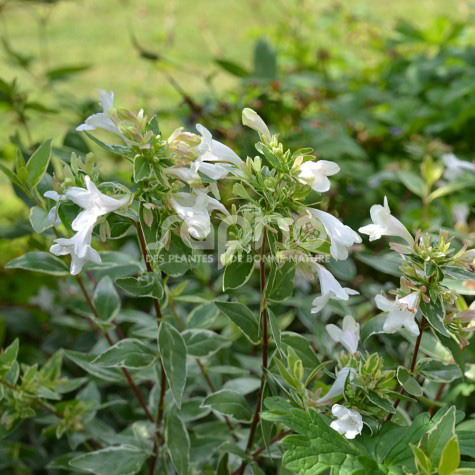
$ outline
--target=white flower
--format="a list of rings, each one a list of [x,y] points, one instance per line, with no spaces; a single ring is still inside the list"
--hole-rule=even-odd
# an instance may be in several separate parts
[[[101,101],[103,112],[94,114],[88,117],[85,122],[76,128],[77,131],[90,131],[98,129],[103,129],[113,133],[125,140],[125,138],[109,114],[110,109],[114,107],[114,95],[113,91],[108,92],[100,89],[99,94]]]
[[[77,233],[70,238],[60,238],[56,239],[50,249],[50,252],[57,256],[70,255],[71,257],[71,264],[70,271],[73,276],[80,273],[84,264],[89,261],[97,263],[101,263],[101,258],[97,251],[91,247],[92,232],[94,227],[95,221],[92,216],[89,216],[89,223],[85,219],[81,221],[81,228],[77,230]]]
[[[332,400],[341,396],[344,392],[345,387],[347,379],[351,382],[354,376],[355,370],[354,368],[346,367],[340,370],[336,375],[336,378],[332,386],[328,392],[322,397],[317,400],[317,404],[328,404]]]
[[[205,239],[211,231],[210,211],[217,210],[229,216],[229,213],[225,207],[218,201],[202,192],[190,193],[180,192],[173,195],[171,202],[173,208],[184,222],[188,232],[194,239]]]
[[[337,419],[330,424],[330,427],[348,439],[353,439],[362,432],[363,426],[363,422],[361,414],[357,411],[352,409],[349,409],[339,404],[334,404],[331,409],[332,413]]]
[[[328,191],[330,188],[330,181],[327,177],[337,174],[340,170],[340,167],[334,162],[323,160],[316,161],[318,162],[308,161],[303,163],[300,167],[300,172],[298,176],[298,181],[311,187],[314,191],[322,193]]]
[[[90,176],[85,176],[86,189],[78,187],[71,187],[66,191],[65,196],[83,209],[74,220],[72,224],[73,230],[78,231],[82,230],[84,226],[91,222],[94,224],[98,217],[114,211],[126,205],[130,200],[130,196],[126,196],[120,199],[113,198],[104,194],[99,191],[95,184],[91,181]]]
[[[29,301],[30,304],[36,305],[44,311],[48,312],[52,311],[54,307],[53,302],[54,304],[54,294],[48,287],[42,286],[39,290],[38,294],[30,298]]]
[[[258,132],[263,136],[269,140],[271,139],[271,135],[267,126],[261,117],[253,110],[249,108],[245,108],[242,112],[242,124]]]
[[[326,325],[326,329],[331,338],[336,342],[342,344],[346,348],[349,353],[355,353],[357,350],[360,337],[360,326],[354,319],[351,315],[344,316],[343,322],[342,329],[333,324]]]
[[[196,148],[199,159],[193,164],[196,172],[201,166],[202,162],[222,162],[234,164],[238,167],[242,166],[243,162],[237,154],[229,147],[213,139],[209,130],[200,124],[196,124],[196,128],[202,137],[201,143]]]
[[[446,167],[444,172],[444,176],[447,180],[451,181],[455,179],[461,175],[466,171],[475,172],[475,164],[467,161],[458,159],[453,153],[443,154],[442,159]]]
[[[397,236],[402,238],[411,246],[415,243],[413,238],[407,229],[398,219],[391,215],[389,206],[388,205],[387,196],[384,199],[384,206],[378,205],[373,205],[370,210],[370,213],[373,224],[372,224],[359,228],[359,232],[370,235],[369,240],[373,241],[378,239],[382,236]]]
[[[393,302],[382,295],[378,295],[375,297],[375,301],[378,308],[384,312],[389,312],[382,330],[388,333],[393,333],[404,327],[415,336],[419,335],[420,330],[415,320],[415,316],[417,312],[419,301],[419,295],[417,291],[402,298],[397,298]]]
[[[79,273],[86,262],[91,261],[96,263],[100,263],[101,259],[97,251],[91,247],[92,234],[97,218],[110,212],[114,211],[127,204],[130,200],[129,196],[119,199],[112,198],[100,192],[89,176],[85,176],[86,189],[78,187],[71,187],[60,197],[54,192],[48,192],[44,195],[52,199],[69,199],[84,209],[82,210],[72,222],[72,229],[77,233],[70,238],[59,238],[55,240],[55,244],[50,248],[50,252],[58,256],[67,255],[71,255],[71,274],[75,275]]]
[[[331,243],[330,252],[333,258],[337,260],[345,260],[348,256],[348,249],[356,243],[361,243],[362,241],[360,236],[348,226],[343,224],[336,218],[330,214],[313,208],[308,208],[308,211],[314,216],[321,221],[330,239]]]
[[[334,299],[338,300],[347,301],[350,295],[357,295],[358,292],[349,288],[343,288],[331,273],[320,264],[316,264],[316,270],[319,278],[321,291],[321,295],[315,298],[312,303],[313,307],[310,313],[317,313],[322,310],[330,299]]]
[[[55,201],[56,203],[50,210],[48,216],[49,221],[53,226],[57,226],[61,224],[61,221],[58,215],[58,210],[60,201],[66,200],[66,195],[59,195],[55,190],[51,190],[44,193],[44,196]]]

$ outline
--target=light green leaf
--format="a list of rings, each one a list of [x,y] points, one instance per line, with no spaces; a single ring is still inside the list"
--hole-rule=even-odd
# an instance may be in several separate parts
[[[189,467],[190,459],[190,439],[184,423],[174,410],[167,414],[166,420],[165,439],[170,457],[178,475],[187,475],[190,471]]]
[[[31,226],[35,232],[40,233],[44,232],[47,228],[53,227],[49,220],[48,212],[37,206],[31,208],[29,217]]]
[[[447,443],[443,449],[439,465],[438,467],[439,475],[450,475],[458,468],[460,461],[460,452],[458,440],[455,434]]]
[[[432,475],[432,465],[429,458],[427,456],[420,448],[410,443],[411,450],[413,451],[417,468],[420,475]]]
[[[398,176],[402,183],[413,193],[420,197],[424,197],[425,183],[421,177],[412,172],[406,171],[399,171]]]
[[[206,329],[191,329],[184,331],[182,335],[186,344],[188,354],[192,356],[200,358],[209,357],[216,353],[221,349],[232,344],[229,340],[217,333]]]
[[[448,407],[450,408],[440,410],[434,418],[437,421],[433,427],[425,434],[418,445],[429,457],[433,465],[438,465],[440,459],[443,451],[446,445],[455,434],[455,406]]]
[[[320,364],[320,361],[312,348],[310,341],[304,336],[300,334],[288,331],[286,331],[281,333],[281,338],[283,347],[290,346],[296,353],[303,363],[304,368],[311,371]]]
[[[52,139],[51,138],[42,143],[38,148],[31,156],[26,165],[28,173],[28,177],[27,182],[28,186],[32,189],[40,182],[43,176],[47,169],[50,160],[51,152],[51,143]]]
[[[236,289],[244,285],[248,281],[252,274],[254,269],[254,264],[253,255],[243,254],[241,260],[234,261],[225,268],[223,278],[223,291],[232,289]]]
[[[158,354],[150,349],[147,345],[136,339],[127,339],[129,338],[121,340],[107,349],[93,360],[92,364],[101,367],[110,368],[119,367],[117,368],[139,369],[148,366],[155,360]]]
[[[175,328],[165,321],[161,321],[158,333],[158,346],[168,383],[178,408],[180,409],[186,381],[187,370],[186,365],[187,350],[185,342],[181,334]]]
[[[108,276],[104,276],[98,283],[93,296],[93,303],[101,320],[112,320],[117,314],[120,308],[120,299],[111,278]]]
[[[241,422],[250,422],[252,415],[252,411],[243,395],[234,390],[224,389],[209,395],[203,400],[202,406],[209,406],[216,412],[227,415]]]
[[[147,160],[141,155],[137,155],[134,160],[133,169],[134,178],[134,182],[136,183],[150,179],[152,175],[152,170]]]
[[[0,352],[0,371],[2,368],[7,370],[11,367],[16,360],[18,355],[19,345],[19,341],[17,337],[11,344]]]
[[[280,328],[279,324],[275,315],[271,309],[267,307],[267,313],[271,330],[273,340],[277,347],[280,353],[282,353],[281,331]]]
[[[259,342],[259,329],[257,320],[251,310],[242,304],[233,302],[222,302],[216,301],[215,304],[242,332],[249,340],[250,342],[255,344]]]
[[[84,454],[72,459],[69,463],[71,467],[98,475],[133,475],[140,471],[143,464],[147,458],[147,454],[135,447],[122,445],[119,445]]]
[[[69,275],[69,270],[65,263],[60,259],[46,252],[29,252],[22,256],[12,260],[5,265],[5,269],[21,269],[34,271],[57,276],[65,276]]]

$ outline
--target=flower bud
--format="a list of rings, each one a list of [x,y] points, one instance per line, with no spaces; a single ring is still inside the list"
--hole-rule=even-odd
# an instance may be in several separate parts
[[[253,110],[249,108],[244,108],[242,114],[242,121],[244,125],[258,132],[268,140],[271,140],[271,135],[267,126],[261,117]]]

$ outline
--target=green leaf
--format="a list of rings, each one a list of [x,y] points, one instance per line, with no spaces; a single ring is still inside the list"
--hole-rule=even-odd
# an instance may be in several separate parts
[[[127,292],[127,293],[136,297],[152,297],[157,299],[161,299],[163,295],[163,287],[157,274],[146,272],[136,277],[119,278],[115,282],[117,286]]]
[[[138,473],[147,458],[147,454],[136,447],[121,445],[102,449],[75,457],[69,463],[71,467],[98,475],[132,475]]]
[[[475,273],[461,267],[451,266],[446,266],[441,268],[445,276],[451,278],[458,280],[475,280]]]
[[[52,226],[49,220],[48,212],[37,206],[31,208],[29,217],[31,226],[36,233],[41,233]]]
[[[229,73],[237,77],[242,78],[250,75],[250,73],[245,68],[238,64],[234,62],[224,59],[217,58],[213,61],[218,65],[224,70]]]
[[[432,359],[424,359],[417,362],[418,370],[424,377],[433,382],[448,383],[462,377],[462,373],[460,369],[456,364],[452,364]]]
[[[190,471],[189,465],[190,463],[190,439],[184,423],[175,411],[171,411],[167,415],[166,419],[165,438],[170,458],[176,470],[179,475],[187,475]]]
[[[136,339],[129,339],[127,338],[119,341],[95,358],[92,362],[93,365],[108,368],[119,367],[117,368],[139,369],[148,366],[155,360],[158,354],[151,350],[147,345]]]
[[[215,411],[221,414],[224,414],[229,416],[240,422],[250,422],[252,417],[252,411],[243,395],[236,391],[228,389],[224,389],[209,395],[203,400],[202,406],[210,406]]]
[[[271,332],[273,340],[277,347],[280,353],[281,351],[282,354],[282,349],[281,332],[279,324],[277,319],[275,315],[271,309],[267,307],[267,312],[271,330]]]
[[[183,332],[182,335],[186,344],[188,354],[195,357],[202,358],[209,357],[216,353],[221,349],[231,344],[231,341],[213,331],[204,329],[190,329]]]
[[[236,289],[244,285],[248,281],[252,274],[254,269],[254,262],[252,255],[242,254],[242,259],[234,261],[225,268],[223,278],[223,291],[232,289]]]
[[[267,299],[280,302],[285,300],[292,296],[294,287],[294,281],[296,265],[291,261],[287,261],[283,265],[279,266],[275,264],[271,267],[267,281],[266,288]]]
[[[313,409],[305,411],[293,407],[286,401],[281,398],[266,398],[265,404],[269,411],[262,413],[262,418],[285,425],[296,433],[283,439],[281,443],[285,449],[283,460],[285,467],[300,475],[325,473],[327,469],[333,474],[347,475],[360,474],[383,475],[381,474],[404,475],[403,466],[410,471],[415,471],[414,456],[409,444],[417,444],[430,425],[430,419],[427,413],[417,416],[410,426],[399,426],[392,423],[385,423],[376,437],[365,432],[353,441],[348,440],[329,427],[329,421]]]
[[[178,408],[180,409],[186,381],[187,370],[186,365],[186,361],[187,351],[185,342],[181,334],[175,328],[165,321],[161,321],[158,333],[158,346],[168,383]]]
[[[93,302],[98,314],[99,318],[106,321],[111,320],[116,316],[120,308],[120,299],[111,278],[108,276],[104,276],[98,283],[93,296]]]
[[[428,321],[432,328],[433,328],[440,334],[448,338],[450,335],[444,325],[445,311],[442,303],[440,299],[435,302],[431,300],[428,304],[422,300],[420,304],[420,309],[422,313]]]
[[[460,344],[451,337],[446,337],[442,335],[438,334],[437,336],[440,341],[451,353],[455,361],[460,368],[462,377],[463,377],[465,370],[465,365],[464,356],[463,352],[460,347]]]
[[[432,465],[429,458],[427,456],[420,448],[410,443],[411,450],[413,451],[418,472],[417,473],[421,475],[432,475]]]
[[[8,178],[11,182],[20,188],[23,189],[23,185],[13,172],[0,162],[0,169]]]
[[[458,440],[455,434],[447,443],[444,448],[441,455],[440,462],[438,467],[439,475],[450,475],[458,468],[460,461],[460,452]]]
[[[403,184],[413,193],[420,197],[424,197],[425,187],[425,183],[421,177],[412,172],[406,171],[399,171],[397,175]]]
[[[215,304],[242,332],[249,340],[250,342],[255,344],[259,342],[259,329],[257,320],[251,310],[242,304],[233,302],[222,302],[216,301]]]
[[[92,362],[95,358],[95,355],[88,354],[70,350],[65,350],[65,356],[74,363],[88,373],[102,380],[112,382],[118,382],[123,381],[123,373],[119,369],[113,368],[104,368],[97,366],[93,365]]]
[[[28,176],[27,183],[31,190],[40,182],[47,169],[50,160],[51,152],[51,143],[52,139],[51,138],[42,143],[38,148],[31,156],[26,165]]]
[[[400,266],[402,262],[400,255],[394,252],[390,252],[377,255],[373,254],[361,253],[356,254],[355,256],[358,260],[375,269],[381,272],[398,277],[401,275]]]
[[[443,451],[446,445],[455,434],[455,416],[456,410],[454,405],[449,408],[440,410],[434,418],[437,422],[435,424],[423,437],[418,445],[429,457],[433,465],[438,465],[440,459]]]
[[[256,44],[254,52],[254,76],[261,79],[272,80],[276,79],[277,75],[277,60],[275,50],[266,38],[260,38]]]
[[[281,339],[283,347],[290,346],[295,351],[298,356],[302,361],[304,368],[311,371],[320,364],[320,361],[315,353],[309,340],[300,334],[288,331],[286,331],[281,333]]]
[[[90,133],[86,131],[84,131],[87,136],[94,142],[102,148],[112,153],[124,156],[128,156],[129,154],[129,148],[125,146],[117,145],[110,145],[105,143],[98,139]]]
[[[65,276],[69,275],[69,270],[65,263],[60,259],[46,252],[29,252],[22,256],[14,259],[5,265],[5,269],[21,269],[39,272],[57,276]]]
[[[150,179],[152,175],[152,170],[150,165],[148,161],[141,155],[137,155],[134,160],[133,169],[134,178],[134,182],[137,183]]]
[[[17,359],[19,347],[19,341],[17,337],[7,348],[3,349],[0,353],[0,371],[2,368],[8,370],[13,364]]]
[[[397,378],[400,384],[404,389],[408,393],[414,396],[419,397],[423,394],[422,389],[417,381],[405,367],[399,366],[397,370]]]

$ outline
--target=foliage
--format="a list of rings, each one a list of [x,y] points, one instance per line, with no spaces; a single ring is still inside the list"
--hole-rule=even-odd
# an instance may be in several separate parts
[[[441,16],[422,26],[402,20],[389,32],[373,18],[338,6],[316,10],[311,2],[289,2],[285,11],[257,36],[250,65],[218,53],[204,82],[211,92],[194,97],[175,80],[179,67],[134,38],[132,47],[146,61],[161,68],[182,97],[180,106],[152,116],[116,107],[111,93],[101,92],[102,108],[82,97],[69,98],[66,115],[57,84],[80,75],[94,65],[51,66],[22,51],[5,38],[3,52],[21,73],[34,74],[46,94],[39,94],[15,80],[0,80],[0,101],[8,112],[10,140],[1,146],[0,169],[11,184],[25,219],[16,216],[0,235],[8,250],[0,292],[0,471],[7,473],[226,473],[471,474],[475,468],[474,381],[474,296],[473,214],[475,177],[473,159],[474,68],[470,17],[457,21]],[[50,140],[30,125],[52,116],[68,130]],[[170,116],[189,126],[199,121],[205,127],[166,133]],[[235,79],[226,90],[209,88],[216,73]],[[373,240],[390,236],[389,248],[362,240],[355,230]]]

